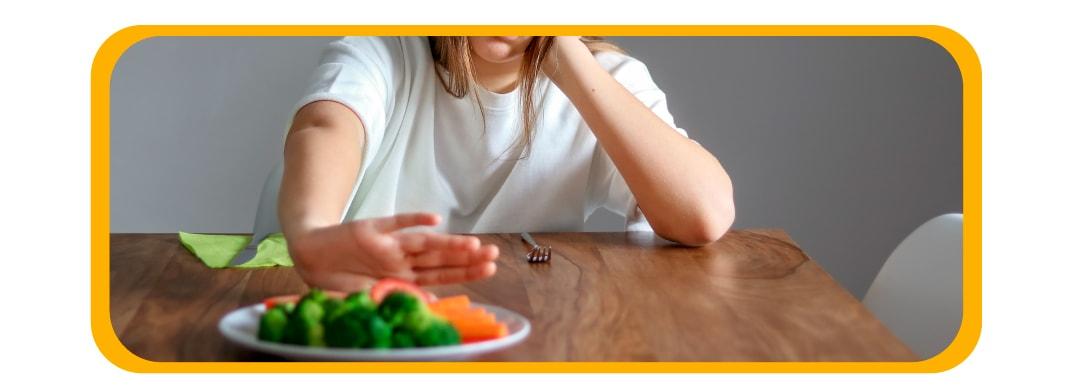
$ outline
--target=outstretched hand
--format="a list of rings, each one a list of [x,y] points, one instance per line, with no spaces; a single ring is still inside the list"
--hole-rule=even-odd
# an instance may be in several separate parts
[[[433,226],[440,223],[440,216],[430,213],[412,213],[380,218],[360,220],[310,230],[288,238],[289,248],[299,274],[309,286],[345,292],[362,290],[373,284],[377,279],[391,277],[414,282],[421,285],[447,284],[476,280],[492,276],[496,269],[495,259],[499,256],[498,247],[488,244],[482,245],[477,237],[430,232],[405,232],[400,229],[416,226]]]

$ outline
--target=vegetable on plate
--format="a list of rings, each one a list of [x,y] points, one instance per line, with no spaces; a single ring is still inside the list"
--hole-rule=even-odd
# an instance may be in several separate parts
[[[507,327],[488,312],[472,305],[466,295],[453,296],[437,300],[433,295],[410,283],[394,279],[381,280],[367,291],[346,294],[313,289],[303,296],[295,295],[271,298],[264,300],[265,312],[259,321],[258,336],[260,340],[294,345],[341,348],[383,349],[446,346],[498,338],[507,335]]]

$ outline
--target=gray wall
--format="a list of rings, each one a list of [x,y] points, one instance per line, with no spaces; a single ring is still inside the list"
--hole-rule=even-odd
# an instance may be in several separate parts
[[[961,77],[950,55],[932,42],[914,38],[615,38],[629,53],[647,63],[655,80],[667,93],[671,110],[681,127],[720,158],[732,176],[736,190],[737,228],[783,228],[853,294],[861,297],[888,254],[914,228],[937,214],[961,211]],[[119,60],[112,81],[112,232],[250,232],[262,180],[279,158],[287,116],[302,91],[321,48],[331,38],[156,38],[136,44]],[[616,230],[623,221],[605,212],[589,220],[587,230]]]

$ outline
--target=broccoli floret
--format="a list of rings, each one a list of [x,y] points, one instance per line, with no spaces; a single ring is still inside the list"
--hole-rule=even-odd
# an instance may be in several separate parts
[[[374,311],[356,307],[336,316],[327,323],[326,343],[331,347],[354,348],[388,348],[391,344],[391,329]]]
[[[402,327],[416,333],[423,331],[436,317],[431,313],[424,303],[412,294],[401,292],[395,292],[387,295],[378,308],[378,314],[390,325],[394,327]]]
[[[411,348],[416,346],[414,335],[410,331],[404,330],[397,330],[393,331],[391,339],[391,348]]]
[[[424,347],[441,346],[459,344],[461,340],[459,333],[451,324],[446,321],[436,319],[431,321],[429,325],[416,336],[416,343],[420,346]]]
[[[317,346],[324,346],[324,327],[321,322],[324,315],[324,309],[321,304],[312,299],[304,298],[298,304],[289,316],[282,340],[285,343],[300,345]]]
[[[276,306],[262,315],[259,325],[258,338],[261,340],[273,342],[280,342],[283,338],[288,319],[288,315],[286,309],[280,306]]]
[[[376,315],[368,321],[368,328],[372,339],[370,348],[387,348],[391,347],[392,327],[379,317]]]
[[[296,317],[292,317],[288,321],[285,327],[282,339],[282,343],[307,346],[325,346],[324,336],[325,332],[324,326],[318,321],[310,321]]]
[[[292,314],[292,316],[310,323],[320,322],[325,315],[325,310],[321,303],[311,299],[304,299],[299,302]]]
[[[349,348],[360,348],[366,346],[370,341],[370,336],[366,328],[365,321],[375,314],[358,310],[352,310],[340,315],[334,317],[327,322],[325,339],[328,346],[332,347]]]
[[[333,316],[337,309],[343,306],[343,301],[338,299],[332,298],[327,298],[322,304],[324,312],[322,319],[323,323],[327,322],[328,318]]]
[[[344,300],[345,303],[351,304],[371,310],[377,310],[377,305],[372,299],[367,291],[362,291],[349,294]]]
[[[393,292],[386,296],[378,307],[378,314],[388,323],[393,326],[401,325],[407,316],[413,313],[420,312],[424,307],[421,301],[409,293]]]
[[[363,292],[361,293],[355,293],[351,294],[341,301],[339,305],[333,308],[328,305],[334,302],[326,302],[326,314],[323,321],[327,323],[336,319],[352,311],[359,310],[365,311],[372,314],[376,314],[376,304],[369,297],[367,293]],[[330,307],[333,310],[329,311]]]
[[[303,296],[302,300],[311,300],[320,304],[324,303],[329,298],[327,294],[322,290],[318,288],[311,288],[307,293],[307,294]]]
[[[286,313],[290,316],[290,314],[292,314],[295,309],[296,305],[294,302],[287,302],[289,303],[284,303],[276,306],[274,307],[279,307],[283,308]]]

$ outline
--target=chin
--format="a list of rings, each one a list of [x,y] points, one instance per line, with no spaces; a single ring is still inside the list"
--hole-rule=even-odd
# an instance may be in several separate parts
[[[474,37],[470,39],[471,48],[475,55],[487,62],[494,63],[505,63],[518,60],[523,54],[532,37],[526,36],[501,36],[497,37]]]

